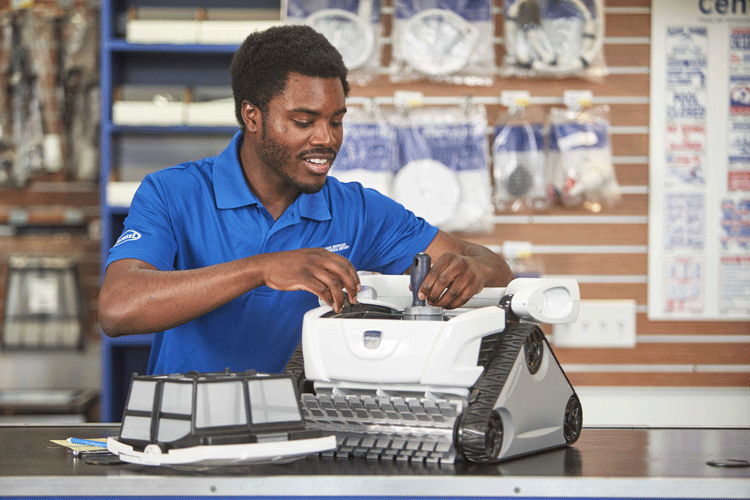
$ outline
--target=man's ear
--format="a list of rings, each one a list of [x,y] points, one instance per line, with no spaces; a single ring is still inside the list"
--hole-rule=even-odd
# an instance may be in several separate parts
[[[241,107],[241,115],[245,125],[246,130],[252,133],[261,130],[261,125],[262,115],[259,109],[255,106],[247,101],[243,101]]]

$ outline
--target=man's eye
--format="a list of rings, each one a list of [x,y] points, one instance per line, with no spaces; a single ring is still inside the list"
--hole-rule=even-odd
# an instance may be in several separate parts
[[[294,120],[294,122],[298,127],[302,128],[306,128],[313,124],[311,123],[313,122],[309,122]]]

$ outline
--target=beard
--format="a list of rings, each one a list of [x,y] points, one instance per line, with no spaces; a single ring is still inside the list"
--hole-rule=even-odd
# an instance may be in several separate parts
[[[286,167],[292,165],[292,157],[288,148],[272,137],[267,132],[265,120],[263,120],[261,130],[261,139],[258,152],[261,160],[266,165],[288,185],[305,194],[313,194],[319,192],[323,187],[326,182],[305,183],[291,175]]]

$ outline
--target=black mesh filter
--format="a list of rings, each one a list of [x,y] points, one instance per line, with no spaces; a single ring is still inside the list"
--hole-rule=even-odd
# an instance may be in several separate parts
[[[530,170],[525,165],[519,164],[507,178],[505,182],[505,186],[506,190],[510,195],[518,197],[522,196],[529,192],[533,185],[533,176]]]

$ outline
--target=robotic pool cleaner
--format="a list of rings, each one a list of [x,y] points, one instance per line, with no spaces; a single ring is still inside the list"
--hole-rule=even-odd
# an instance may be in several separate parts
[[[300,395],[307,426],[337,435],[337,448],[322,455],[335,458],[359,457],[374,460],[390,460],[446,464],[458,459],[488,463],[575,443],[582,429],[582,406],[537,323],[564,323],[576,321],[581,296],[576,280],[524,278],[512,281],[507,288],[484,289],[459,310],[447,311],[424,304],[415,295],[430,266],[428,255],[415,256],[411,276],[361,275],[362,290],[356,304],[350,304],[338,315],[327,305],[309,311],[304,318],[302,343],[285,370],[296,377],[300,386],[314,390]]]

